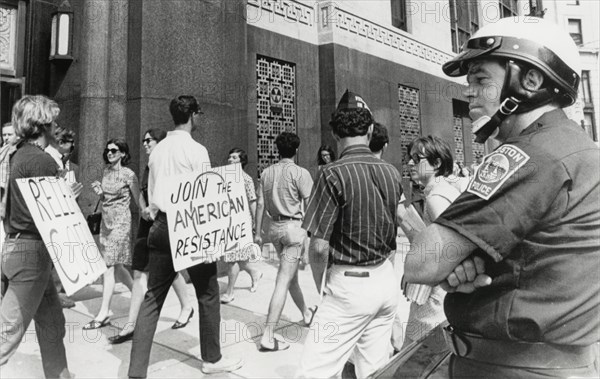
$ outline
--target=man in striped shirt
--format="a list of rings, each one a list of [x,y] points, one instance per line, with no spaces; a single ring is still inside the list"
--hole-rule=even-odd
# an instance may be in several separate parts
[[[396,208],[402,193],[400,183],[401,177],[396,168],[373,155],[368,146],[373,129],[373,117],[364,100],[356,94],[346,91],[332,117],[330,124],[341,154],[340,159],[324,167],[312,192],[303,226],[313,237],[329,241],[329,246],[319,253],[322,259],[310,261],[316,277],[322,276],[327,261],[328,266],[323,299],[315,318],[313,328],[307,337],[300,365],[300,375],[309,378],[339,377],[346,362],[352,355],[358,378],[367,377],[387,362],[390,336],[398,298],[398,287],[396,275],[388,257],[395,248],[397,225]]]

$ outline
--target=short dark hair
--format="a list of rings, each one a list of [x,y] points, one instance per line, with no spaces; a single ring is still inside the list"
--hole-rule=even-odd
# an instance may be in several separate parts
[[[248,162],[248,156],[246,152],[243,149],[239,148],[234,148],[230,150],[228,154],[230,155],[236,153],[238,153],[242,167],[244,169]]]
[[[375,153],[381,151],[384,147],[389,141],[388,132],[386,126],[380,123],[376,122],[374,124],[373,131],[369,145],[370,150]]]
[[[121,159],[121,165],[127,165],[131,158],[128,145],[124,139],[118,138],[113,138],[108,141],[105,146],[105,149],[103,153],[103,158],[105,163],[108,164],[110,163],[107,157],[107,153],[106,148],[111,144],[115,144],[124,155]]]
[[[181,125],[187,123],[193,114],[199,112],[199,106],[197,101],[194,96],[186,95],[181,95],[171,100],[170,106],[170,111],[175,125]]]
[[[334,133],[341,138],[348,137],[362,136],[366,135],[370,126],[374,121],[370,111],[364,108],[359,108],[355,109],[345,109],[333,111],[330,123],[329,123]]]
[[[287,132],[283,132],[276,138],[275,143],[282,158],[290,158],[294,156],[300,144],[300,139],[295,133]]]
[[[144,133],[144,137],[147,134],[149,134],[151,138],[158,142],[159,142],[165,138],[167,134],[167,132],[162,129],[158,128],[149,128],[151,129],[147,129]]]
[[[449,144],[437,136],[430,136],[417,138],[410,143],[407,150],[410,158],[411,150],[416,149],[425,156],[430,165],[434,166],[437,159],[440,159],[441,165],[436,171],[435,176],[443,176],[445,177],[452,174],[454,166],[454,159]]]
[[[75,132],[70,129],[66,128],[62,126],[56,126],[54,136],[57,141],[61,141],[75,142]]]
[[[322,151],[326,151],[330,153],[331,162],[335,161],[336,160],[336,156],[335,152],[331,146],[329,145],[322,145],[319,149],[317,155],[318,166],[319,165],[323,165],[327,163],[323,161],[321,154]]]

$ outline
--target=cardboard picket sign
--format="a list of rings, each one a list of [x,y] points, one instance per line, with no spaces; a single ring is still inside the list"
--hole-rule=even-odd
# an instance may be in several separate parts
[[[94,281],[108,269],[90,232],[81,210],[76,202],[74,194],[63,178],[49,177],[35,177],[16,180],[37,228],[46,246],[67,295],[71,295]]]
[[[174,269],[178,271],[201,263],[215,261],[227,252],[253,248],[252,223],[241,165],[233,164],[219,167],[203,172],[190,173],[168,178],[168,203],[166,211],[169,230],[170,243]]]

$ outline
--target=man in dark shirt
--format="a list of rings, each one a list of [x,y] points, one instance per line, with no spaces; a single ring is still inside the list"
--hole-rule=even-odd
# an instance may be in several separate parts
[[[17,349],[31,321],[35,320],[37,338],[39,342],[45,378],[69,378],[70,374],[68,370],[63,339],[65,335],[65,320],[57,293],[51,277],[52,262],[16,181],[20,178],[58,176],[58,167],[55,161],[43,150],[52,139],[55,125],[54,121],[60,110],[55,102],[43,96],[32,96],[28,95],[18,100],[13,109],[13,120],[17,134],[22,140],[10,161],[10,172],[5,230],[7,234],[2,257],[2,279],[8,283],[0,308],[1,341],[0,350],[0,365],[4,365]]]
[[[306,340],[300,366],[300,375],[309,378],[326,378],[340,376],[345,363],[353,355],[357,378],[367,377],[387,362],[390,336],[398,298],[398,283],[393,267],[388,257],[395,248],[397,224],[396,208],[401,196],[400,175],[395,167],[375,157],[367,146],[373,130],[373,119],[370,111],[363,99],[356,94],[346,91],[333,115],[330,124],[341,154],[340,159],[323,167],[312,192],[303,226],[314,237],[329,241],[329,246],[321,252],[321,258],[310,262],[316,277],[321,277],[327,260],[329,264],[323,299],[315,317],[314,325]]]
[[[405,275],[410,282],[444,285],[451,292],[446,297],[444,307],[450,326],[446,331],[446,341],[453,353],[449,374],[453,378],[500,378],[599,377],[593,360],[600,332],[600,283],[597,279],[600,271],[600,211],[598,204],[600,193],[600,154],[597,147],[577,124],[567,118],[562,108],[574,103],[578,95],[580,67],[578,50],[570,36],[557,26],[540,19],[526,18],[508,18],[485,26],[472,36],[460,54],[442,67],[449,76],[467,75],[470,115],[480,127],[475,132],[479,143],[491,136],[502,144],[483,160],[465,192],[413,241],[414,251],[406,258]]]

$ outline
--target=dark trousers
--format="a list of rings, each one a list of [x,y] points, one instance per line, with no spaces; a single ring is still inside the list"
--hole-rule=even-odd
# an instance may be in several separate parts
[[[506,366],[495,365],[464,358],[452,354],[449,367],[449,375],[451,379],[477,379],[481,378],[502,379],[509,378],[538,379],[561,378],[573,377],[584,378],[598,378],[598,372],[594,363],[590,363],[588,366],[575,368],[554,369],[536,368],[521,368]],[[505,354],[510,352],[498,352],[498,354]]]
[[[133,339],[130,361],[129,378],[146,378],[153,340],[160,313],[170,287],[176,275],[173,268],[166,215],[160,212],[150,230],[148,241],[150,256],[148,267],[149,271],[148,289],[137,318]],[[215,263],[199,264],[187,269],[196,293],[199,309],[200,346],[202,359],[206,362],[215,363],[221,359],[220,344],[220,311],[219,288],[217,277],[217,264]]]
[[[4,245],[4,250],[2,254],[2,281],[7,284],[0,308],[0,366],[6,364],[11,356],[15,353],[33,319],[35,323],[36,333],[40,348],[45,378],[69,378],[70,374],[68,369],[64,343],[65,331],[65,320],[58,296],[51,275],[52,263],[50,257],[42,240],[8,239]]]

